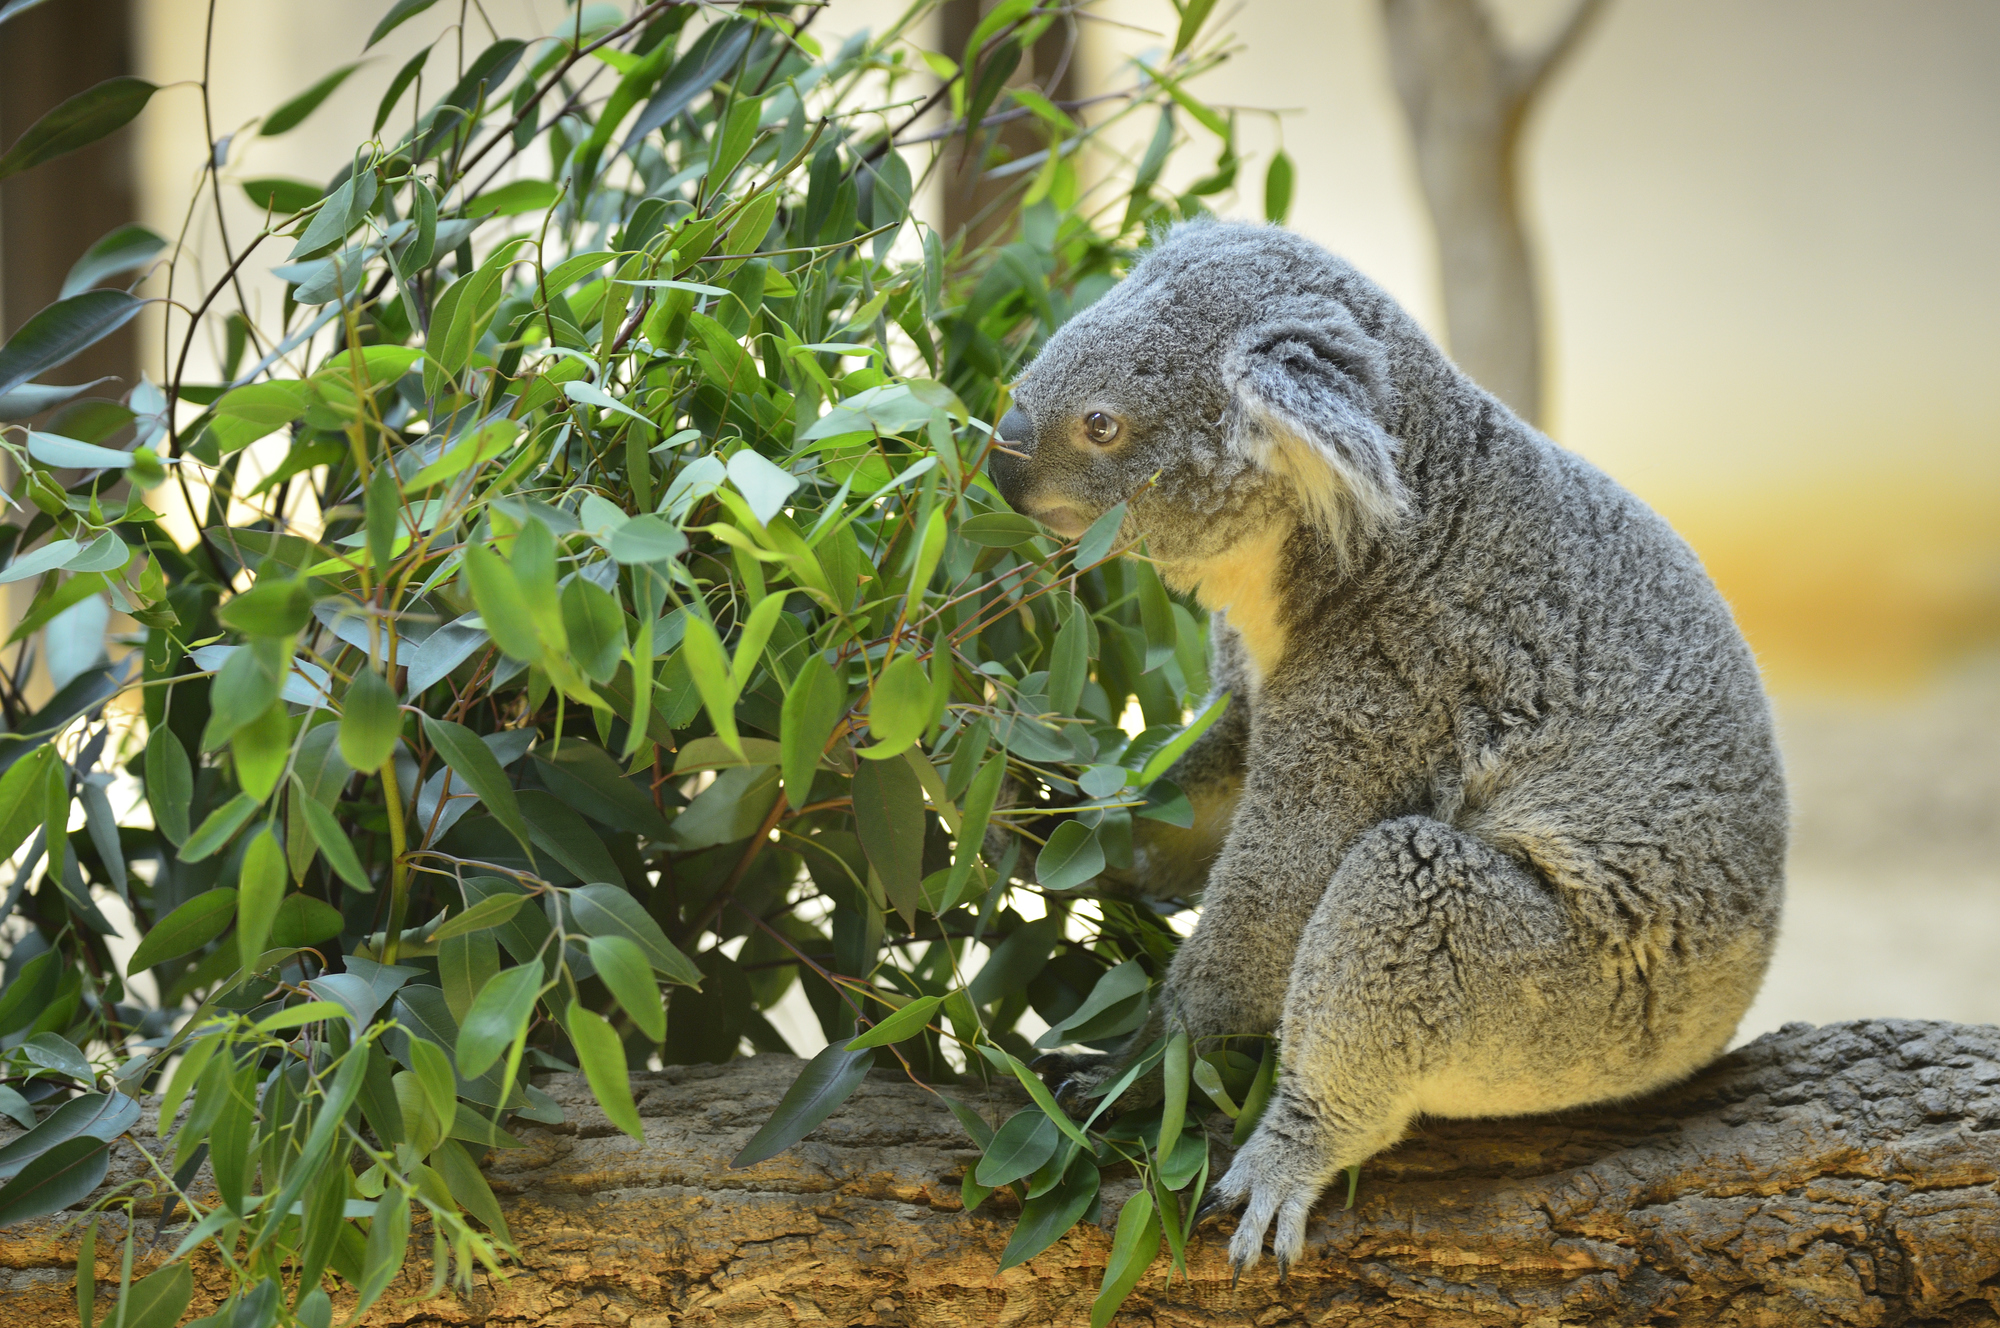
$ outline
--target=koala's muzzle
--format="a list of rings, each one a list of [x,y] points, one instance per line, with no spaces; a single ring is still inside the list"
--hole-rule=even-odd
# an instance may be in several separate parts
[[[1025,511],[1023,505],[1028,493],[1027,459],[996,450],[990,454],[989,471],[1000,492],[1017,511]],[[996,431],[1001,442],[1017,451],[1032,454],[1035,446],[1033,424],[1027,415],[1017,406],[1010,409],[998,423]]]

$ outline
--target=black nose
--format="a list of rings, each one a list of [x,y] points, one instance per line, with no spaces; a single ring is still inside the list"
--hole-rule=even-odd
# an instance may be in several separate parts
[[[997,448],[990,454],[989,471],[1000,492],[1018,510],[1025,494],[1027,460]],[[1032,454],[1034,449],[1033,426],[1028,416],[1017,406],[1010,409],[999,422],[996,429],[999,444],[1015,452]]]

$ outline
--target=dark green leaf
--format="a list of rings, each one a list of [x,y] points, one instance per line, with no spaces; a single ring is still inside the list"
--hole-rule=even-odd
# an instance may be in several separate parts
[[[178,1261],[160,1269],[134,1284],[107,1316],[106,1323],[121,1328],[172,1328],[179,1323],[192,1297],[193,1283],[191,1263]]]
[[[1037,858],[1036,873],[1038,882],[1047,890],[1065,890],[1077,887],[1097,876],[1105,867],[1104,854],[1095,832],[1072,818],[1059,824],[1051,834]]]
[[[0,1149],[0,1181],[11,1179],[35,1159],[59,1144],[75,1138],[88,1138],[109,1142],[131,1128],[139,1116],[139,1105],[132,1099],[120,1093],[105,1094],[89,1093],[69,1100],[24,1135]]]
[[[1089,626],[1086,609],[1074,604],[1056,635],[1052,645],[1046,687],[1051,706],[1062,714],[1074,713],[1080,702],[1089,673]]]
[[[422,721],[428,741],[443,757],[453,773],[486,807],[490,814],[521,843],[524,849],[529,847],[530,834],[517,799],[504,771],[490,749],[473,732],[462,725],[424,715]]]
[[[62,364],[119,329],[143,308],[145,302],[121,290],[95,290],[56,301],[29,318],[0,348],[0,397],[36,376]]]
[[[59,1144],[34,1159],[0,1190],[0,1227],[61,1211],[85,1199],[103,1179],[108,1168],[109,1143],[94,1137],[76,1137]]]
[[[1091,1155],[1080,1151],[1070,1163],[1059,1185],[1026,1202],[999,1264],[1000,1273],[1044,1252],[1080,1221],[1098,1195],[1100,1183],[1099,1169]]]
[[[300,949],[337,936],[343,925],[342,914],[323,901],[302,893],[293,893],[283,899],[272,921],[270,933],[271,944],[281,948]]]
[[[1177,643],[1177,627],[1172,604],[1160,579],[1149,563],[1137,562],[1131,565],[1138,582],[1138,601],[1146,646],[1143,670],[1149,673],[1175,657]]]
[[[974,1173],[979,1184],[996,1188],[1024,1177],[1037,1170],[1054,1155],[1063,1138],[1059,1126],[1038,1107],[1030,1107],[1017,1112],[1003,1124],[987,1147]]]
[[[102,139],[135,118],[158,89],[154,84],[134,77],[122,76],[109,79],[67,99],[28,128],[0,158],[0,180]]]
[[[290,796],[296,798],[312,841],[326,857],[328,864],[350,887],[365,893],[373,892],[374,886],[361,862],[352,842],[344,832],[332,812],[317,800],[304,793],[301,787]]]
[[[360,66],[359,61],[341,66],[315,83],[304,92],[282,104],[266,118],[260,130],[260,136],[269,137],[283,134],[301,123]]]
[[[321,186],[305,181],[282,177],[260,177],[242,181],[244,192],[257,207],[281,215],[298,213],[318,202],[324,194]]]
[[[581,886],[569,892],[568,901],[577,927],[589,936],[620,936],[636,944],[650,966],[667,980],[682,985],[699,987],[702,975],[693,963],[668,940],[662,929],[631,894],[619,886],[600,883]]]
[[[170,842],[178,846],[187,842],[190,830],[189,813],[193,790],[192,768],[183,745],[170,727],[163,724],[154,728],[149,736],[144,756],[145,792],[157,826]]]
[[[922,859],[925,813],[921,783],[914,769],[905,760],[859,761],[851,784],[857,833],[869,861],[880,878],[890,902],[914,927],[916,906],[921,899]]]
[[[578,878],[585,881],[620,880],[623,874],[606,846],[602,831],[594,828],[576,812],[545,791],[529,789],[517,795],[522,814],[528,825],[532,842],[536,849],[547,854]]]
[[[827,743],[845,708],[846,693],[830,665],[815,651],[804,660],[784,699],[781,715],[782,767],[787,798],[794,807],[804,806]]]
[[[406,62],[391,81],[380,100],[371,133],[379,134],[402,95],[424,67],[432,48],[427,45]],[[414,186],[416,190],[428,193],[420,183]],[[435,207],[432,203],[432,224],[435,225]],[[425,4],[436,0],[423,0]]]
[[[566,736],[558,746],[538,748],[531,754],[544,785],[570,807],[609,827],[663,840],[671,833],[669,823],[642,789],[632,782],[607,751],[591,742]]]
[[[182,904],[147,930],[128,962],[127,974],[136,974],[159,963],[196,950],[223,932],[235,918],[236,890],[223,887],[207,890]]]
[[[1144,969],[1136,959],[1128,959],[1105,972],[1098,980],[1082,1004],[1066,1018],[1048,1030],[1034,1045],[1044,1047],[1058,1046],[1076,1039],[1066,1036],[1067,1030],[1084,1026],[1104,1012],[1147,991],[1150,981]]]
[[[626,648],[625,619],[617,601],[609,592],[579,576],[569,581],[561,593],[561,611],[573,661],[590,681],[602,684],[611,679]]]
[[[807,1064],[779,1102],[770,1119],[731,1161],[731,1169],[747,1167],[765,1160],[797,1143],[846,1102],[866,1076],[875,1054],[870,1048],[851,1052],[838,1043],[831,1043]]]
[[[106,278],[137,269],[148,262],[166,246],[167,240],[142,225],[125,225],[116,228],[92,246],[71,268],[59,293],[59,298],[68,298],[91,289]]]
[[[397,0],[371,32],[364,46],[364,50],[372,47],[402,23],[429,8],[437,0]]]

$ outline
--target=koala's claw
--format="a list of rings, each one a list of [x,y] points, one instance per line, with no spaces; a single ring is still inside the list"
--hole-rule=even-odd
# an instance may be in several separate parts
[[[1197,1227],[1212,1219],[1225,1215],[1239,1206],[1240,1201],[1226,1196],[1218,1189],[1211,1189],[1204,1197],[1191,1218],[1190,1229]]]
[[[1307,1222],[1313,1205],[1324,1186],[1322,1154],[1312,1144],[1260,1127],[1202,1206],[1197,1218],[1219,1208],[1242,1205],[1243,1211],[1229,1245],[1230,1264],[1237,1275],[1254,1267],[1261,1257],[1268,1231],[1277,1263],[1281,1282],[1288,1277],[1289,1269],[1303,1258]]]

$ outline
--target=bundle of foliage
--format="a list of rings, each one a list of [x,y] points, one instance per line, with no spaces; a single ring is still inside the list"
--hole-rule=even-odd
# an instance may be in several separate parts
[[[152,1170],[90,1208],[184,1215],[173,1263],[151,1276],[120,1286],[126,1328],[176,1322],[191,1298],[186,1256],[205,1247],[234,1280],[217,1324],[331,1323],[330,1275],[352,1288],[358,1318],[401,1270],[412,1231],[430,1231],[435,1290],[504,1263],[511,1236],[476,1163],[519,1119],[560,1119],[534,1072],[581,1068],[609,1120],[639,1136],[627,1067],[792,1050],[765,1014],[798,984],[829,1040],[737,1162],[756,1163],[802,1139],[878,1065],[936,1084],[1012,1075],[1035,1101],[998,1130],[955,1106],[984,1156],[964,1182],[968,1206],[1005,1187],[1021,1204],[1009,1265],[1094,1215],[1102,1168],[1135,1165],[1149,1183],[1124,1209],[1096,1318],[1105,1321],[1163,1246],[1178,1260],[1208,1164],[1197,1104],[1253,1122],[1277,1058],[1165,1036],[1082,1124],[1062,1113],[1027,1066],[1039,1045],[1112,1045],[1142,1025],[1176,938],[1161,911],[1112,889],[1138,818],[1189,819],[1166,768],[1209,721],[1203,625],[1119,539],[1120,509],[1068,544],[1006,509],[980,471],[1008,376],[1069,313],[1107,288],[1152,225],[1197,211],[1235,178],[1234,127],[1183,83],[1219,58],[1202,0],[1163,13],[1171,35],[1092,126],[1009,76],[1064,7],[1005,0],[956,53],[911,44],[923,0],[890,31],[821,47],[811,7],[768,3],[718,11],[663,1],[572,10],[552,37],[426,47],[388,82],[373,136],[329,185],[229,181],[223,143],[203,189],[247,188],[268,217],[206,290],[188,286],[178,245],[129,227],[91,249],[65,295],[0,348],[0,416],[30,517],[5,528],[0,581],[37,584],[0,691],[0,855],[13,855],[0,1012],[0,1108],[28,1131],[0,1151],[0,1225],[84,1202],[150,1098],[160,1125],[133,1136]],[[153,263],[181,309],[163,376],[114,401],[33,381],[146,306],[102,280]],[[911,202],[944,146],[990,158],[997,123],[1036,122],[1047,146],[993,170],[1012,184],[995,217],[1006,242],[973,250],[918,223]],[[109,82],[52,111],[0,159],[0,176],[30,167],[130,120],[152,85]],[[1083,163],[1108,124],[1155,116],[1148,147],[1093,186]],[[1216,172],[1179,196],[1159,184],[1190,119],[1221,149]],[[254,262],[287,282],[278,322],[259,325],[236,282]],[[355,68],[349,65],[268,116],[266,136],[296,126]],[[1121,1094],[1159,1066],[1165,1101],[1120,1115]],[[186,381],[192,345],[212,336],[223,381]],[[112,608],[143,629],[123,659],[104,653]],[[185,548],[168,534],[162,494],[184,503],[199,532]],[[56,691],[32,709],[23,692],[37,650]],[[431,0],[398,0],[368,40],[419,17]],[[1276,213],[1290,187],[1282,156],[1265,182]],[[1030,1009],[1051,1027],[1033,1046],[1017,1026]]]

